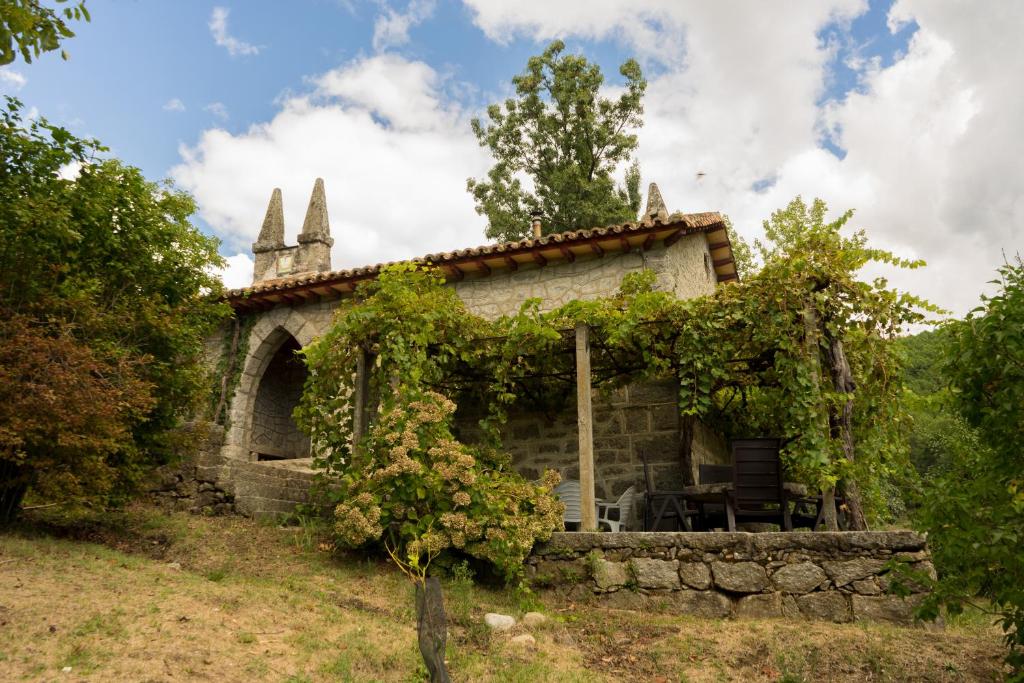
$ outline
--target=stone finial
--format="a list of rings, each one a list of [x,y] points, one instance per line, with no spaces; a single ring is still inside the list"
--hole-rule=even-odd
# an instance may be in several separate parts
[[[323,178],[317,178],[315,182],[305,217],[301,232],[298,238],[299,242],[310,241],[314,239],[328,241],[330,232],[324,184]]]
[[[656,183],[652,182],[649,187],[647,201],[646,209],[643,217],[652,219],[659,218],[663,220],[667,217],[669,213],[666,206],[659,189]]]
[[[540,210],[535,210],[531,212],[531,230],[533,239],[539,239],[542,235],[542,217],[543,215]]]
[[[284,247],[284,223],[282,194],[280,188],[274,188],[270,199],[257,242],[253,246],[254,252],[275,250]]]

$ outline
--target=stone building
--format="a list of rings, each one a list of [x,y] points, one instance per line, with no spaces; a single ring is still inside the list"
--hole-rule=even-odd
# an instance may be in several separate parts
[[[218,419],[224,429],[202,463],[202,477],[233,496],[238,510],[247,514],[284,513],[303,497],[308,482],[309,443],[290,416],[299,399],[306,370],[293,353],[327,330],[339,301],[351,295],[358,283],[375,277],[385,264],[331,271],[331,239],[323,181],[317,178],[297,246],[286,246],[281,191],[274,189],[259,237],[253,247],[255,265],[253,285],[226,294],[236,314],[234,324],[209,346],[223,373],[239,377],[235,385],[225,379]],[[516,311],[526,298],[540,298],[548,311],[575,299],[591,299],[614,294],[626,273],[648,268],[656,274],[657,287],[684,299],[704,295],[737,276],[726,226],[719,213],[669,213],[656,186],[651,184],[646,212],[639,222],[543,235],[535,222],[533,238],[427,255],[413,261],[441,269],[469,310],[489,319]],[[594,396],[594,444],[597,496],[611,498],[635,483],[643,491],[640,457],[643,452],[658,479],[673,487],[680,482],[678,413],[675,387],[669,382],[637,385]],[[563,415],[513,414],[503,440],[519,470],[534,477],[544,468],[554,468],[570,479],[578,476],[575,406],[570,404]],[[698,425],[693,442],[693,464],[728,460],[722,439]]]

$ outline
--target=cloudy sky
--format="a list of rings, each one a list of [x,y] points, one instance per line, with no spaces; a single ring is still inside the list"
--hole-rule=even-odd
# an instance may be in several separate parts
[[[510,78],[553,37],[602,66],[611,89],[618,83],[617,66],[630,55],[639,59],[650,82],[638,155],[645,182],[657,181],[671,210],[727,212],[743,237],[756,238],[763,219],[797,195],[824,198],[834,210],[856,209],[855,226],[865,228],[875,244],[930,263],[915,273],[889,273],[891,281],[959,314],[973,307],[1003,258],[1024,250],[1024,117],[1024,2],[815,0],[801,3],[574,0],[375,0],[337,0],[155,3],[88,0],[93,23],[79,26],[66,63],[53,55],[0,69],[0,89],[80,134],[98,137],[117,155],[157,179],[167,177],[197,196],[199,226],[221,239],[229,286],[243,286],[251,280],[250,244],[255,239],[272,187],[283,189],[288,240],[295,239],[315,177],[325,178],[338,268],[481,244],[485,221],[475,213],[464,182],[487,171],[488,157],[472,137],[468,120],[510,93]]]

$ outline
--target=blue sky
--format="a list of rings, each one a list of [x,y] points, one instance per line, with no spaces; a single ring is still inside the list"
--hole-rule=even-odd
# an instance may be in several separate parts
[[[1023,3],[990,3],[983,12],[955,2],[830,0],[797,3],[576,0],[355,1],[139,2],[87,0],[93,22],[77,24],[66,63],[53,54],[0,69],[0,88],[51,120],[108,144],[112,153],[157,179],[168,177],[198,197],[197,225],[223,239],[222,253],[232,259],[225,280],[244,285],[250,266],[247,255],[272,187],[283,188],[289,234],[294,234],[315,176],[326,178],[337,268],[481,243],[484,225],[465,190],[465,178],[482,174],[489,162],[469,133],[468,119],[509,92],[509,80],[555,36],[600,65],[612,87],[623,59],[638,57],[650,82],[638,154],[646,181],[657,180],[672,209],[728,212],[741,235],[757,238],[761,220],[796,194],[825,197],[835,209],[856,208],[875,243],[936,264],[932,274],[897,281],[956,311],[972,306],[1003,250],[1019,250],[1022,220],[1020,162],[1004,145],[1024,109],[1020,95],[1007,94],[1007,78],[990,67],[1024,65],[1014,31]],[[961,274],[969,285],[953,285],[937,272]]]

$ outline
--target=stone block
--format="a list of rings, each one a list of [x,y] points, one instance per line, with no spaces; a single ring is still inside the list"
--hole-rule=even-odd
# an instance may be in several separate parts
[[[838,623],[844,623],[851,620],[850,606],[846,595],[836,591],[825,591],[812,593],[796,598],[797,605],[801,614],[807,618],[830,621]]]
[[[834,582],[837,587],[845,586],[853,581],[863,579],[880,573],[886,564],[886,560],[867,558],[856,558],[856,559],[837,561],[824,561],[822,565],[829,578]]]
[[[651,407],[651,427],[653,431],[672,431],[678,429],[679,417],[679,411],[675,403],[653,406]]]
[[[618,589],[626,585],[628,581],[628,575],[626,565],[621,562],[613,562],[602,559],[597,559],[592,566],[593,579],[597,588],[603,591],[613,590]]]
[[[710,570],[707,565],[702,562],[679,562],[679,577],[683,585],[700,590],[705,590],[711,587],[712,580]]]
[[[752,562],[727,562],[715,561],[711,565],[715,586],[727,591],[742,593],[752,593],[759,592],[768,586],[768,579],[764,568],[759,564]]]
[[[644,405],[670,403],[675,403],[677,399],[677,391],[674,382],[644,382],[628,386],[628,400],[631,405]]]
[[[678,606],[681,613],[696,616],[708,618],[727,618],[731,616],[733,611],[732,604],[728,597],[715,591],[683,590],[673,594],[673,600]]]
[[[799,594],[809,593],[828,580],[825,571],[810,561],[787,565],[777,570],[771,577],[772,583],[777,590],[788,593]]]
[[[874,596],[855,595],[851,595],[853,615],[856,620],[884,621],[901,624],[913,624],[913,613],[918,601],[912,598],[904,599],[894,595]]]
[[[751,594],[740,598],[735,602],[735,615],[739,618],[774,618],[783,616],[783,598],[780,593]]]
[[[852,581],[850,584],[855,592],[861,595],[878,595],[882,593],[880,586],[875,578],[861,579],[863,580]]]
[[[673,560],[662,560],[646,558],[632,558],[630,562],[631,571],[639,587],[650,589],[680,589],[680,579],[678,571],[678,563]]]
[[[625,422],[625,431],[629,434],[645,434],[651,431],[649,416],[649,410],[644,407],[629,407],[622,410]]]

